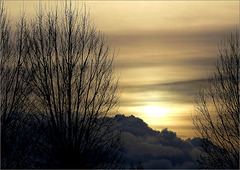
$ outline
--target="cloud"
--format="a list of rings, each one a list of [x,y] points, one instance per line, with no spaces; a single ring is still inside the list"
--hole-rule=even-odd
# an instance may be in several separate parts
[[[216,28],[207,28],[195,27],[187,29],[161,29],[152,31],[144,30],[138,31],[138,30],[126,32],[122,32],[108,33],[107,36],[110,42],[115,43],[125,48],[129,48],[129,47],[133,48],[138,46],[142,46],[143,48],[153,46],[158,46],[159,48],[164,47],[175,50],[175,48],[188,48],[190,49],[201,46],[204,47],[210,47],[208,46],[216,47],[217,43],[223,38],[223,35],[229,35],[230,32],[235,30],[236,25],[233,24],[229,25]]]
[[[178,103],[193,103],[195,92],[200,88],[201,84],[207,81],[207,79],[193,79],[195,80],[179,81],[167,83],[155,83],[143,85],[125,85],[124,88],[124,92],[130,95],[131,94],[139,93],[154,92],[156,95],[159,91],[159,93],[165,93],[165,95],[158,94],[162,97],[156,98],[148,102],[161,102],[166,101]],[[131,104],[140,105],[145,102],[146,103],[144,98],[134,99],[135,103],[131,102],[131,101],[132,100],[127,98],[122,101],[121,102],[121,106],[130,106]]]
[[[164,129],[160,132],[152,129],[142,120],[139,118],[132,116],[127,117],[123,115],[118,115],[113,118],[116,123],[116,125],[122,132],[123,138],[125,141],[124,160],[125,158],[125,167],[129,168],[131,163],[136,164],[140,160],[145,169],[154,168],[196,168],[193,161],[193,156],[196,151],[199,144],[198,138],[193,139],[183,140],[177,136],[175,132],[169,131],[168,129]]]
[[[185,66],[191,67],[195,67],[197,66],[201,68],[202,69],[208,69],[214,66],[214,60],[211,56],[207,56],[203,54],[202,56],[197,56],[200,55],[196,52],[193,53],[187,53],[179,54],[181,57],[181,55],[186,56],[192,56],[192,58],[186,58],[174,59],[168,58],[166,59],[167,54],[163,55],[151,56],[142,56],[142,58],[149,58],[147,59],[136,59],[132,61],[130,60],[126,60],[118,62],[116,66],[117,66],[118,69],[128,69],[139,68],[158,67],[164,67],[168,66],[173,67],[187,67]]]

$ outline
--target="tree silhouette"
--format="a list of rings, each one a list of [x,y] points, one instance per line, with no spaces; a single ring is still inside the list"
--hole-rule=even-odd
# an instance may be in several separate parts
[[[1,29],[1,49],[1,94],[1,108],[3,111],[1,114],[1,134],[2,148],[5,144],[14,145],[12,137],[8,142],[4,142],[6,137],[13,136],[27,132],[25,136],[21,136],[16,141],[29,141],[33,143],[37,142],[37,145],[29,144],[24,144],[27,148],[31,148],[33,153],[26,156],[26,161],[33,161],[32,165],[25,164],[22,160],[15,164],[20,164],[23,166],[5,165],[1,167],[14,168],[110,168],[115,168],[119,166],[121,162],[123,145],[120,132],[114,128],[114,124],[107,117],[115,108],[118,101],[118,92],[117,94],[118,81],[114,75],[114,61],[115,55],[107,44],[102,33],[96,30],[86,9],[73,8],[71,3],[66,2],[62,11],[56,7],[49,11],[43,10],[43,6],[40,4],[35,17],[28,25],[23,15],[20,20],[16,33],[17,37],[17,41],[10,41],[10,36],[11,30],[7,21],[7,17],[1,2]],[[12,164],[17,158],[12,158],[12,152],[2,151],[2,158],[7,160]],[[15,122],[20,122],[18,126],[11,126],[13,134],[7,134],[5,129],[9,129],[8,121]],[[17,117],[9,117],[15,113],[19,113]],[[20,149],[18,153],[21,154],[26,150]],[[7,159],[6,153],[11,156]],[[14,62],[9,58],[14,57]],[[24,146],[19,144],[15,146]]]
[[[21,132],[27,132],[27,115],[23,113],[28,110],[26,103],[30,103],[28,96],[31,92],[31,88],[29,88],[28,83],[30,77],[27,73],[23,66],[23,58],[26,53],[26,49],[24,43],[27,38],[25,32],[26,23],[24,17],[20,17],[20,18],[17,22],[17,27],[16,31],[12,31],[6,9],[3,2],[0,2],[0,69],[1,80],[0,89],[0,95],[1,107],[0,108],[1,116],[1,167],[6,168],[22,168],[23,164],[27,165],[29,163],[27,158],[29,154],[28,146],[30,141],[27,138],[26,133]],[[25,138],[27,140],[18,140],[21,138]],[[20,153],[21,150],[24,153]]]
[[[38,114],[42,114],[47,124],[49,132],[48,138],[57,159],[57,164],[53,166],[64,168],[106,168],[118,165],[121,155],[121,143],[119,133],[111,129],[111,125],[105,118],[112,109],[114,108],[118,101],[117,92],[118,83],[113,75],[113,68],[114,54],[110,57],[110,50],[109,46],[105,44],[104,36],[101,32],[97,32],[91,21],[89,16],[84,9],[81,10],[73,7],[66,2],[62,13],[57,9],[50,11],[44,11],[40,5],[36,17],[32,22],[29,34],[29,53],[27,57],[26,64],[28,70],[32,75],[31,85],[33,88],[33,99],[35,97]]]
[[[203,139],[202,142],[202,151],[197,160],[198,165],[203,168],[238,168],[239,166],[239,101],[239,97],[240,93],[239,89],[240,81],[239,67],[240,51],[239,31],[236,31],[236,34],[232,34],[227,40],[222,42],[219,50],[219,54],[215,71],[211,75],[206,83],[202,85],[199,91],[197,92],[195,100],[195,113],[193,116],[193,122],[197,131]]]

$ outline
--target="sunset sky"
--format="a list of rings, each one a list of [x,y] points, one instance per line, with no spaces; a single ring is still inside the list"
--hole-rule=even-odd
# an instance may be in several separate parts
[[[214,59],[217,55],[218,45],[224,37],[229,35],[231,31],[234,32],[239,23],[239,1],[233,1],[162,1],[84,1],[98,30],[104,32],[109,44],[119,53],[116,59],[116,72],[121,76],[120,81],[120,88],[122,88],[122,94],[120,99],[119,114],[133,115],[142,119],[153,129],[160,130],[164,127],[176,132],[179,137],[186,138],[196,136],[192,129],[191,114],[194,110],[194,92],[202,80],[206,79],[208,74],[213,69]],[[24,7],[26,11],[26,15],[29,19],[35,13],[34,8],[38,5],[38,1],[31,1],[5,1],[5,5],[13,18],[19,15],[19,10]],[[73,0],[73,4],[77,4],[81,6],[81,2]]]

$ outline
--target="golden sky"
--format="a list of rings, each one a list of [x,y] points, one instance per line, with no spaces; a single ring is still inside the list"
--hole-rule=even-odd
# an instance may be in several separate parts
[[[195,135],[192,129],[191,114],[194,109],[194,91],[200,82],[205,79],[213,67],[214,59],[217,55],[218,43],[239,25],[239,3],[237,0],[233,1],[198,1],[193,1],[93,1],[85,2],[96,27],[104,33],[108,40],[109,44],[119,52],[116,62],[117,66],[117,73],[121,75],[120,86],[123,90],[120,101],[119,114],[132,115],[142,118],[151,128],[159,130],[166,127],[175,132],[182,138],[193,137]],[[13,18],[19,15],[19,9],[25,8],[27,17],[31,18],[34,13],[34,8],[38,6],[38,1],[31,1],[5,1],[5,5]],[[73,4],[81,5],[81,1],[73,1]],[[45,1],[48,5],[51,2]]]

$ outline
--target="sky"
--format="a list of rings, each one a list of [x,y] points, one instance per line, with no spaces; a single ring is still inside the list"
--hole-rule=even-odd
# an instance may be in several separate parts
[[[180,138],[187,138],[197,136],[194,132],[191,119],[191,115],[194,111],[194,95],[201,82],[205,80],[214,68],[214,59],[216,58],[220,42],[232,32],[234,32],[239,23],[239,3],[237,0],[233,1],[179,1],[162,1],[84,1],[97,29],[103,32],[108,42],[118,53],[116,60],[116,72],[120,77],[120,88],[122,91],[118,113],[128,116],[133,115],[142,119],[154,130],[160,130],[167,128],[177,133]],[[7,0],[5,4],[11,16],[15,19],[19,14],[19,10],[24,7],[27,17],[31,17],[39,1],[13,1]],[[73,1],[74,4],[82,6],[80,1]]]

